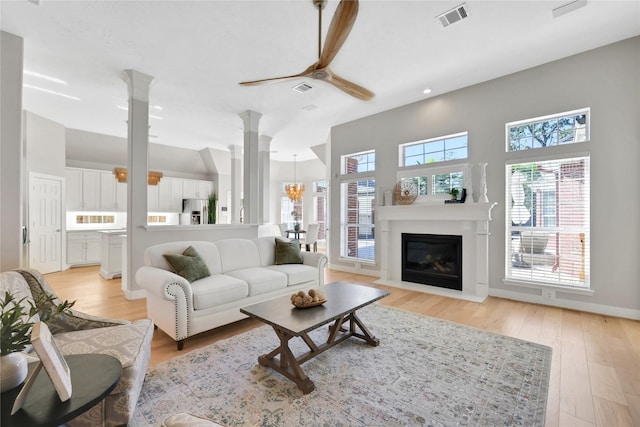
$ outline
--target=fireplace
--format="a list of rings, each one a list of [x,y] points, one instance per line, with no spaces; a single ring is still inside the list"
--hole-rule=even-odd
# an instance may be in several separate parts
[[[402,281],[417,283],[462,291],[462,236],[456,235],[420,234],[402,233]]]

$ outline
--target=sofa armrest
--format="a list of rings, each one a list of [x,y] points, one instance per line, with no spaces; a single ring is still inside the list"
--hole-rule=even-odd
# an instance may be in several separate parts
[[[320,253],[316,252],[305,252],[301,252],[303,260],[303,264],[307,265],[312,266],[318,269],[318,276],[319,286],[324,286],[324,270],[327,264],[328,260],[325,254]]]
[[[188,280],[172,272],[156,267],[143,266],[136,271],[136,283],[150,293],[160,298],[171,301],[175,301],[180,295],[188,301],[192,301],[192,289]],[[176,293],[176,287],[182,291]]]
[[[193,303],[193,295],[191,284],[184,278],[167,270],[155,267],[144,266],[136,271],[136,283],[147,290],[147,314],[159,328],[163,330],[175,340],[179,342],[189,336],[189,325],[194,312]],[[181,342],[177,348],[182,349]]]

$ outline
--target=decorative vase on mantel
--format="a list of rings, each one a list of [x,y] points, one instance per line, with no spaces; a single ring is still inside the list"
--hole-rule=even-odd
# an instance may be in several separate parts
[[[0,392],[4,392],[12,389],[18,386],[24,382],[27,376],[28,370],[27,360],[24,354],[20,352],[14,352],[0,356]]]

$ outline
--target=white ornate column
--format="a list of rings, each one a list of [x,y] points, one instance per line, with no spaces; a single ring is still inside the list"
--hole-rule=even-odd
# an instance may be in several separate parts
[[[259,158],[259,180],[260,184],[258,212],[259,224],[262,224],[270,222],[270,186],[271,182],[270,175],[270,144],[272,137],[264,135],[259,135],[259,142],[258,154]]]
[[[229,145],[231,164],[231,181],[230,185],[231,199],[228,201],[229,205],[229,210],[230,222],[233,224],[240,224],[240,216],[242,185],[242,169],[241,165],[242,159],[242,147],[237,145]]]
[[[129,261],[126,269],[123,273],[122,288],[127,298],[136,287],[133,280],[135,272],[144,265],[144,254],[145,246],[140,239],[135,238],[147,224],[147,190],[149,123],[149,93],[153,77],[134,70],[125,70],[120,78],[127,84],[128,96],[128,161],[127,166],[128,172],[127,183],[127,242],[126,251]]]
[[[259,167],[258,156],[259,138],[258,127],[261,114],[251,110],[247,110],[239,114],[243,121],[244,127],[244,191],[243,195],[244,217],[244,222],[250,224],[258,224],[259,189]]]

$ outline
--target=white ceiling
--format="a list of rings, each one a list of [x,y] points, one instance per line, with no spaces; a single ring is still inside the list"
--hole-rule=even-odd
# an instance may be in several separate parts
[[[23,108],[70,127],[126,138],[126,114],[127,90],[120,76],[124,69],[134,69],[154,77],[150,104],[163,107],[150,113],[163,119],[150,119],[151,142],[199,150],[208,147],[222,149],[243,143],[243,125],[238,113],[251,109],[263,114],[259,124],[260,134],[271,136],[272,159],[289,161],[296,152],[300,161],[316,157],[308,147],[325,143],[332,126],[494,78],[640,34],[640,1],[589,0],[586,6],[558,18],[552,18],[552,9],[568,1],[466,1],[469,18],[445,28],[434,17],[456,6],[463,1],[361,1],[358,16],[352,32],[330,67],[335,73],[376,93],[372,101],[360,101],[319,80],[303,79],[314,88],[302,95],[290,89],[302,79],[249,87],[241,86],[237,82],[299,73],[317,60],[317,11],[310,0],[268,1],[107,1],[4,0],[0,2],[0,22],[2,30],[24,37],[24,69],[66,80],[66,86],[26,74],[23,83],[75,96],[81,100],[72,100],[26,87],[23,91]],[[323,38],[339,2],[330,0],[323,14]],[[434,91],[428,96],[421,92],[427,86]],[[310,104],[318,108],[305,110]]]

